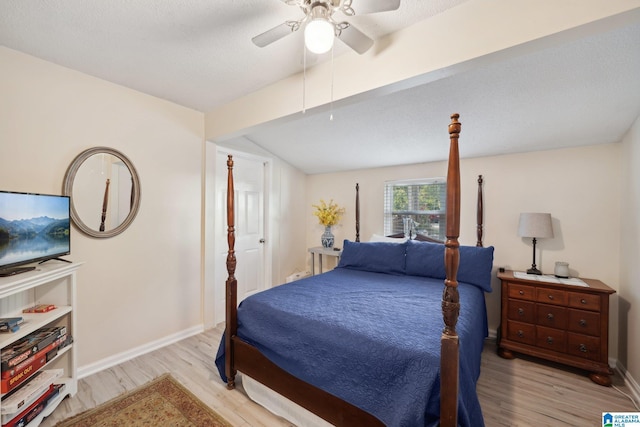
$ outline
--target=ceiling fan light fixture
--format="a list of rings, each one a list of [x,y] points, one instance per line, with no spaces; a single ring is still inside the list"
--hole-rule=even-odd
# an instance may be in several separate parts
[[[311,14],[312,19],[306,24],[304,32],[305,44],[306,48],[310,51],[317,54],[322,54],[327,52],[332,48],[335,36],[335,28],[333,23],[329,21],[327,8],[324,5],[320,4],[313,7]]]

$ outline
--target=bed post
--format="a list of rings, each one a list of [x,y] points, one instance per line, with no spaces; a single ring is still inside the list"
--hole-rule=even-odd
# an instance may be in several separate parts
[[[355,205],[356,235],[355,240],[356,242],[360,242],[360,212],[359,191],[359,183],[356,183],[356,203],[355,201],[356,207]]]
[[[447,180],[446,232],[445,253],[445,262],[446,276],[442,302],[443,319],[445,324],[441,339],[441,400],[440,427],[455,427],[457,423],[458,391],[459,344],[456,326],[460,309],[457,276],[459,261],[459,244],[458,240],[460,224],[460,175],[458,141],[461,125],[458,121],[459,114],[452,114],[450,126],[449,124],[450,146]]]
[[[234,349],[233,338],[237,333],[237,281],[235,277],[236,261],[234,246],[235,246],[235,231],[234,224],[235,218],[234,207],[234,203],[233,160],[231,155],[228,155],[227,165],[228,169],[227,186],[227,221],[228,227],[227,231],[228,253],[226,263],[228,274],[228,278],[226,281],[226,303],[225,356],[225,374],[227,378],[227,388],[232,390],[235,386],[235,379],[236,371],[234,363]]]
[[[483,196],[482,189],[483,179],[482,175],[478,175],[478,181],[477,179],[478,184],[477,203],[477,240],[476,247],[483,247]]]

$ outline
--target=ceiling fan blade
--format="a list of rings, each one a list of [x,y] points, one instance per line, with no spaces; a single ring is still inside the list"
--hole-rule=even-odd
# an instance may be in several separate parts
[[[345,2],[343,6],[346,6],[346,10],[342,10],[348,15],[359,15],[389,11],[397,10],[400,6],[400,0],[353,0],[353,2]],[[352,13],[348,13],[350,9]]]
[[[254,44],[259,47],[264,47],[292,33],[298,29],[300,25],[292,25],[298,23],[294,22],[287,21],[263,33],[256,36],[251,39]]]
[[[369,37],[356,28],[352,25],[348,23],[340,23],[341,28],[339,33],[337,37],[346,44],[359,54],[363,54],[373,45],[374,41]]]

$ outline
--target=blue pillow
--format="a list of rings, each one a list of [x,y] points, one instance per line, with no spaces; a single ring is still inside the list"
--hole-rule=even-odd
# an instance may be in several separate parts
[[[406,275],[422,276],[440,279],[444,279],[446,275],[444,259],[444,245],[430,242],[420,242],[412,240],[407,242],[406,255]]]
[[[458,269],[457,280],[475,285],[479,287],[486,292],[492,292],[491,283],[491,275],[493,260],[494,246],[485,247],[465,246],[460,246],[460,261]]]
[[[491,292],[491,275],[493,260],[494,247],[459,246],[460,259],[457,276],[457,280],[477,286],[486,292]],[[438,279],[446,279],[444,260],[445,246],[441,244],[426,242],[408,241],[406,252],[406,274],[410,275],[430,277]]]
[[[405,275],[405,243],[400,244],[387,242],[352,242],[348,240],[344,240],[343,249],[338,267],[389,274],[401,275]]]

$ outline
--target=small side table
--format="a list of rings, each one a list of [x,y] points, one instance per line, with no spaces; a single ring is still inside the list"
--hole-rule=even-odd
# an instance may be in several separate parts
[[[320,246],[318,247],[309,248],[308,250],[311,254],[311,271],[312,275],[315,275],[315,255],[318,254],[319,264],[319,273],[323,273],[322,268],[323,270],[322,264],[323,260],[322,259],[323,255],[337,257],[337,262],[339,262],[341,254],[342,254],[342,250],[336,250],[333,248],[327,248]]]

